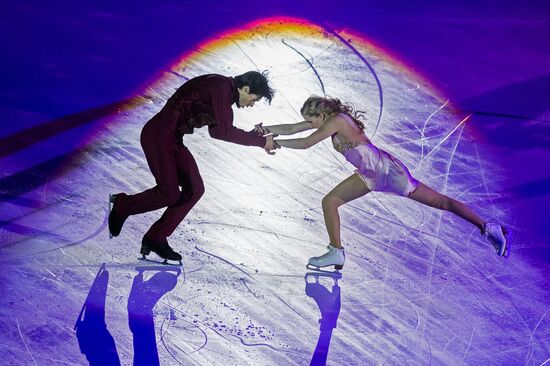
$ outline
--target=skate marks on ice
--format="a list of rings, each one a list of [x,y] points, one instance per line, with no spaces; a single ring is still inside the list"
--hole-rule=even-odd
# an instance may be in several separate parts
[[[421,271],[404,268],[402,272],[410,276],[409,282],[420,282],[418,278],[426,278],[427,282],[418,297],[410,299],[421,303],[416,305],[422,315],[422,329],[426,335],[421,339],[437,339],[440,335],[433,337],[438,327],[430,326],[434,304],[439,307],[452,303],[439,296],[448,290],[450,276],[453,282],[462,280],[459,288],[465,292],[481,290],[481,295],[469,299],[475,306],[505,314],[514,325],[517,333],[507,339],[510,343],[521,343],[521,334],[529,328],[513,308],[514,301],[506,303],[506,293],[516,292],[520,299],[524,295],[516,291],[530,282],[524,280],[514,283],[527,269],[517,262],[504,264],[493,256],[492,250],[472,228],[453,217],[399,198],[373,194],[361,202],[354,203],[359,212],[346,212],[346,229],[367,234],[347,246],[352,250],[358,249],[365,253],[365,239],[384,243],[391,249],[373,258],[387,257],[382,270],[391,276],[391,272],[415,258],[428,258],[411,267],[421,267]],[[431,186],[467,203],[484,216],[497,221],[509,217],[510,209],[504,204],[485,206],[484,202],[498,196],[502,169],[491,164],[491,153],[483,150],[464,127],[469,117],[454,114],[446,101],[439,100],[415,82],[399,95],[390,91],[401,87],[389,79],[387,73],[376,71],[385,87],[386,123],[378,131],[376,143],[395,153],[409,166],[417,166],[413,173]],[[280,172],[286,181],[299,182],[302,187],[319,187],[317,201],[336,183],[324,175],[328,172],[340,172],[341,159],[332,154],[322,157],[333,163],[329,165],[308,153],[305,158],[310,165],[309,171],[302,160],[299,164],[300,170],[293,172],[283,165],[277,165],[284,157],[279,156],[277,162],[271,163],[265,181],[276,181],[277,177],[270,172]],[[304,198],[292,194],[297,188],[291,183],[288,189],[291,210],[281,210],[279,215],[292,219]],[[328,67],[322,60],[311,59],[327,90],[333,83],[327,82]],[[460,359],[465,361],[470,357],[483,357],[482,350],[467,343]],[[477,329],[457,329],[475,344],[476,338],[484,339],[486,333],[479,334]],[[304,217],[313,215],[314,223],[322,220],[319,211],[302,209]],[[490,316],[484,319],[467,310],[472,317],[469,322],[481,321],[485,327],[490,324]],[[439,355],[443,345],[429,346],[429,351]],[[366,222],[362,212],[375,211],[373,217]],[[535,274],[530,274],[538,287],[543,282]],[[406,116],[405,121],[393,119],[398,114]],[[391,223],[390,227],[381,227],[380,220]],[[493,297],[504,299],[504,306],[495,301]],[[419,98],[411,98],[410,92],[416,92]],[[281,226],[274,226],[274,232],[280,232]],[[449,329],[461,328],[458,322]],[[481,255],[485,259],[480,263],[476,259]],[[465,301],[464,310],[472,309]],[[415,164],[420,156],[423,164]],[[514,359],[522,351],[515,351]],[[468,279],[481,283],[481,287]],[[303,206],[314,207],[314,203]],[[285,91],[285,99],[290,99]],[[419,234],[411,236],[411,231]],[[442,357],[451,357],[445,353]],[[272,210],[270,214],[278,214]]]
[[[127,109],[139,105],[139,103],[129,104],[134,98],[125,100],[59,118],[3,138],[7,141],[1,152],[3,172],[6,176],[0,180],[1,215],[0,232],[2,261],[37,255],[87,242],[104,230],[106,222],[104,217],[98,215],[103,209],[95,200],[87,202],[90,191],[90,185],[73,179],[87,170],[84,166],[90,157],[90,136],[95,131],[100,130],[106,119],[111,119],[118,114],[126,113]],[[80,228],[75,229],[74,220],[80,220]],[[91,218],[87,223],[80,219]]]
[[[309,66],[315,74],[319,82],[323,95],[324,96],[326,96],[326,93],[324,83],[316,69],[310,60],[305,56],[298,50],[283,39],[282,38],[281,42],[288,47],[293,50],[304,59],[304,60]]]
[[[499,364],[541,359],[549,333],[548,317],[536,307],[544,300],[543,281],[517,261],[501,262],[471,228],[457,219],[402,198],[373,193],[341,208],[342,228],[347,261],[336,292],[332,278],[321,277],[315,291],[308,290],[304,278],[306,260],[322,251],[327,244],[320,201],[325,194],[353,171],[326,141],[308,151],[278,150],[276,156],[269,156],[260,149],[243,147],[211,139],[206,130],[199,130],[183,139],[196,158],[206,186],[206,194],[170,239],[171,246],[183,255],[184,267],[172,289],[174,273],[151,269],[142,272],[143,280],[135,269],[141,236],[161,212],[129,218],[120,236],[109,241],[106,231],[77,245],[20,259],[14,255],[27,254],[20,245],[37,246],[48,238],[9,234],[9,240],[18,241],[1,275],[8,294],[15,294],[20,285],[40,291],[26,306],[10,295],[0,301],[17,319],[29,350],[50,349],[38,336],[41,324],[26,315],[38,301],[60,304],[49,313],[39,308],[35,314],[62,335],[59,358],[84,360],[72,328],[101,263],[106,262],[110,280],[93,293],[105,294],[103,314],[100,306],[96,318],[104,320],[121,363],[129,363],[136,355],[132,344],[136,336],[151,348],[153,336],[159,341],[156,355],[162,364],[305,364],[317,354],[327,358],[328,363],[356,364],[359,358],[367,363],[410,364]],[[48,202],[59,196],[68,197],[72,204],[46,206],[18,224],[42,221],[39,229],[69,238],[90,236],[106,220],[100,197],[121,191],[136,193],[154,185],[139,145],[139,130],[162,106],[184,79],[211,72],[233,75],[252,69],[269,69],[278,94],[270,107],[259,104],[255,109],[235,110],[236,125],[248,131],[260,120],[265,124],[298,121],[300,104],[312,93],[323,91],[367,111],[367,134],[411,168],[415,177],[471,205],[477,211],[496,220],[507,217],[509,208],[497,199],[501,180],[501,168],[492,164],[491,154],[475,142],[461,116],[426,83],[383,52],[354,35],[311,26],[266,24],[242,34],[230,34],[196,51],[151,85],[104,129],[65,174],[49,181],[45,198],[37,194],[31,198]],[[25,352],[15,324],[4,322],[16,336],[9,339],[12,349]],[[130,306],[143,321],[128,327]],[[157,273],[165,273],[166,282],[150,281]],[[3,348],[6,359],[16,359],[15,353]],[[332,313],[319,325],[320,313]],[[110,341],[100,322],[106,344]]]
[[[379,99],[379,111],[376,123],[373,133],[368,136],[372,139],[376,134],[380,126],[382,120],[382,116],[384,108],[384,104],[383,89],[379,78],[375,70],[364,55],[360,52],[353,46],[349,40],[347,40],[341,35],[337,32],[333,30],[329,30],[331,34],[335,36],[340,42],[348,47],[353,53],[356,56],[363,62],[370,72],[375,79],[378,91]],[[411,89],[407,89],[408,92]],[[417,83],[417,84],[419,88],[419,84]]]

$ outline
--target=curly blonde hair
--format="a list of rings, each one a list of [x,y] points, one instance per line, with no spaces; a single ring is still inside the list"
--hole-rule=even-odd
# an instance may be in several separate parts
[[[337,98],[322,97],[315,95],[311,95],[304,103],[300,111],[302,115],[319,116],[322,112],[330,116],[340,113],[343,113],[351,117],[357,126],[364,131],[365,125],[360,119],[366,120],[364,113],[364,111],[355,110],[351,103],[343,103]]]

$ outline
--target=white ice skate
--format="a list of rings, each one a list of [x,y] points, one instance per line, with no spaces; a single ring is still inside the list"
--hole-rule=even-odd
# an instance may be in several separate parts
[[[499,256],[508,257],[510,249],[510,244],[508,238],[508,232],[505,228],[500,225],[493,223],[485,223],[481,231],[482,235],[486,237],[491,243],[495,248]]]
[[[331,245],[327,245],[328,252],[318,257],[314,257],[310,258],[307,267],[308,269],[312,269],[319,270],[323,267],[331,266],[333,265],[335,270],[339,270],[342,269],[345,262],[345,254],[343,248],[339,249]]]

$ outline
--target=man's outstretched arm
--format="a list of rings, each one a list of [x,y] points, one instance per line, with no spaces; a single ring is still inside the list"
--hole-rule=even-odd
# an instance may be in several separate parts
[[[211,137],[222,140],[246,146],[256,146],[264,148],[266,145],[266,139],[253,131],[248,132],[234,126],[233,123],[233,110],[231,109],[232,97],[230,90],[222,92],[214,92],[212,95],[212,103],[214,114],[217,124],[213,126],[209,126],[209,133]]]

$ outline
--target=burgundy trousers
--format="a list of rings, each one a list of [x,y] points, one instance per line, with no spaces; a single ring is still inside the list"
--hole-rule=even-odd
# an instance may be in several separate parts
[[[129,195],[123,198],[117,208],[122,215],[134,215],[167,207],[161,217],[150,228],[145,235],[152,240],[160,242],[170,236],[192,208],[197,203],[204,193],[204,185],[194,157],[177,136],[175,132],[178,112],[165,108],[146,124],[142,131],[140,140],[150,170],[155,178],[156,186],[135,195]]]

